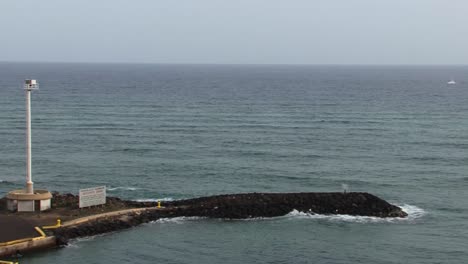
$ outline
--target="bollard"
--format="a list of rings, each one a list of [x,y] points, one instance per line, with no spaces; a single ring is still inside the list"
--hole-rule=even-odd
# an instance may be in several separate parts
[[[159,201],[158,200],[157,205],[158,203],[157,208],[161,208],[161,202]]]
[[[60,227],[61,225],[61,220],[59,219],[57,219],[57,227]]]

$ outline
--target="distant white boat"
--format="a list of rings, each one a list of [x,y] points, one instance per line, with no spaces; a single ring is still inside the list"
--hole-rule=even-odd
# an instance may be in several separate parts
[[[447,82],[447,84],[452,85],[456,84],[456,83],[452,78],[451,80]]]

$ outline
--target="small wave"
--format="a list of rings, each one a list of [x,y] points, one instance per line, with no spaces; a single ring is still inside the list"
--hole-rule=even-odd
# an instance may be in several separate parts
[[[402,204],[404,205],[396,205],[398,206],[409,215],[405,218],[404,219],[412,220],[420,218],[427,214],[427,212],[423,209],[419,207],[407,204]]]
[[[154,149],[136,148],[126,148],[122,149],[114,150],[115,151],[130,152],[138,154],[143,154],[154,151]]]
[[[154,199],[137,199],[133,201],[140,202],[159,202],[157,201],[163,202],[167,202],[174,201],[174,199],[170,197],[164,197],[166,198]]]
[[[281,218],[286,216],[280,216],[278,217],[255,217],[239,219],[225,219],[223,220],[232,221],[248,221],[246,222],[253,221],[273,221]]]
[[[95,239],[99,237],[105,236],[111,233],[104,233],[106,234],[101,234],[90,236],[75,238],[68,241],[67,245],[64,246],[67,248],[80,248],[80,246],[79,244],[83,242],[93,241]]]
[[[399,206],[409,215],[404,218],[384,218],[368,216],[364,216],[342,215],[328,215],[308,213],[298,211],[294,210],[285,216],[287,218],[317,219],[321,219],[339,222],[344,222],[367,223],[392,223],[407,222],[411,222],[425,215],[426,211],[421,208],[411,205],[406,204]]]
[[[0,184],[7,186],[17,185],[17,183],[13,181],[5,180],[1,180],[0,178]]]
[[[72,249],[75,248],[80,248],[80,246],[76,243],[73,242],[75,241],[71,241],[70,243],[70,241],[63,247]]]
[[[183,217],[165,218],[161,218],[155,221],[150,222],[153,223],[173,223],[180,224],[189,221],[194,221],[203,219],[207,219],[204,217],[199,217],[195,216],[193,217]]]
[[[142,188],[132,187],[108,187],[107,190],[109,191],[124,190],[133,191],[141,189]]]

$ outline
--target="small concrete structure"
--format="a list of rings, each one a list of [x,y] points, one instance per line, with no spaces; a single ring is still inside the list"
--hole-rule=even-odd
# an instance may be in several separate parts
[[[40,190],[36,189],[33,194],[29,194],[24,190],[15,190],[8,193],[6,197],[7,199],[7,207],[9,211],[26,212],[43,211],[47,210],[51,208],[51,201],[52,195],[49,191],[45,190]]]

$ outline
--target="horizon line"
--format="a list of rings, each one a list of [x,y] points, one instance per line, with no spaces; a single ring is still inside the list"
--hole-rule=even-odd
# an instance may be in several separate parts
[[[384,63],[380,64],[372,63],[229,63],[191,62],[105,62],[68,61],[18,61],[0,60],[0,63],[15,63],[22,64],[20,63],[43,64],[109,64],[132,65],[204,65],[235,66],[424,66],[428,67],[437,66],[468,66],[468,64],[458,63],[442,63],[438,64],[434,63],[433,64],[411,63]]]

